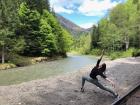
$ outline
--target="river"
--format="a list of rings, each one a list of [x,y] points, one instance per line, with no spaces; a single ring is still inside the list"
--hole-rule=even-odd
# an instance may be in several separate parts
[[[48,77],[58,75],[63,73],[67,73],[79,70],[81,68],[87,66],[85,65],[93,64],[95,63],[97,59],[95,57],[91,56],[86,56],[80,55],[82,56],[74,55],[76,56],[71,55],[73,56],[69,56],[66,58],[53,61],[45,62],[44,62],[37,64],[24,67],[20,67],[7,70],[0,71],[0,86],[7,85],[18,84],[24,82],[30,81],[32,80],[48,78]]]

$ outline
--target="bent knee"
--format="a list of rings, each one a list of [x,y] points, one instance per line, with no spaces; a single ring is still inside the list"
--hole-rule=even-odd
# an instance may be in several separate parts
[[[82,80],[85,80],[85,76],[82,76]]]
[[[82,76],[82,80],[88,80],[88,77],[84,76]]]

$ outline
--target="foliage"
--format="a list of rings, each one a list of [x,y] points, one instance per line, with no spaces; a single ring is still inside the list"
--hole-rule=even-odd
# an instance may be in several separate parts
[[[0,60],[5,61],[5,55],[6,57],[6,62],[10,61],[20,66],[23,65],[27,65],[31,63],[27,61],[29,60],[27,59],[21,58],[17,55],[32,56],[49,56],[66,55],[66,53],[70,48],[70,46],[72,42],[72,38],[70,34],[62,27],[60,25],[57,19],[54,15],[53,11],[50,10],[50,5],[48,0],[1,0],[0,3],[0,49],[1,47],[0,55],[3,57]],[[15,57],[9,57],[10,52],[11,53],[18,56]]]
[[[30,58],[25,57],[17,55],[18,54],[11,53],[9,57],[9,63],[12,63],[19,67],[24,66],[31,65],[32,63],[30,59]]]
[[[123,55],[119,53],[123,51],[129,52],[129,50],[126,50],[132,47],[139,49],[140,47],[140,9],[140,1],[138,0],[128,0],[124,3],[119,4],[112,9],[108,15],[100,20],[97,27],[93,27],[92,38],[91,48],[98,48],[96,49],[102,48],[106,49],[109,52],[116,52],[111,55],[114,59],[117,56],[121,56]]]
[[[24,0],[27,4],[29,7],[29,9],[33,10],[37,10],[38,12],[42,14],[44,9],[48,10],[50,13],[50,5],[49,0]]]
[[[17,10],[13,8],[16,8],[18,3],[16,2],[19,0],[13,0],[15,1],[9,0],[1,0],[0,3],[0,47],[2,50],[0,52],[1,52],[2,62],[3,63],[5,62],[5,58],[6,54],[5,56],[6,53],[4,52],[18,52],[19,50],[17,50],[15,46],[19,46],[20,48],[18,49],[21,49],[23,47],[23,43],[20,43],[21,39],[20,41],[19,38],[16,38],[15,33],[16,28],[18,24],[19,20],[17,13]]]
[[[140,49],[135,49],[132,54],[133,58],[134,57],[140,56]]]
[[[30,7],[29,3],[22,3],[20,6],[19,12],[19,16],[21,21],[20,26],[18,30],[19,32],[18,34],[24,37],[26,43],[23,55],[36,56],[52,56],[56,54],[66,54],[67,50],[68,52],[69,44],[71,39],[70,35],[66,30],[62,28],[56,18],[47,10],[43,10],[42,13],[34,9],[30,8],[28,7]]]
[[[78,38],[74,39],[73,46],[72,45],[72,50],[76,51],[82,54],[89,54],[91,45],[91,38],[90,34],[84,34],[82,35]]]
[[[52,27],[48,24],[48,20],[46,16],[45,17],[45,12],[40,21],[40,32],[42,36],[42,42],[41,40],[42,46],[42,54],[45,55],[50,55],[53,53],[51,52],[56,52],[57,48],[56,49],[56,44],[55,37],[52,33]]]
[[[120,51],[112,52],[108,52],[108,54],[107,54],[111,60],[113,60],[117,58],[121,58],[128,57],[132,56],[134,49],[135,48],[131,48],[126,51]]]
[[[95,48],[91,50],[90,53],[90,54],[98,56],[101,56],[99,55],[103,52],[102,51],[101,49],[95,49]]]
[[[39,49],[41,45],[40,44],[40,36],[39,29],[40,15],[38,11],[34,10],[30,10],[27,5],[26,3],[22,3],[20,6],[19,13],[20,21],[21,21],[18,31],[19,33],[18,34],[23,37],[24,37],[26,44],[26,45],[23,52],[24,52],[25,56],[26,54],[30,55],[35,54],[33,55],[38,55],[42,52],[39,50],[37,49]]]
[[[99,27],[95,26],[93,26],[93,28],[91,36],[91,47],[95,48],[99,47]]]
[[[59,23],[54,16],[47,11],[45,10],[44,12],[42,21],[43,21],[44,18],[44,21],[46,21],[46,25],[47,26],[48,24],[48,30],[45,31],[47,32],[43,32],[47,34],[45,35],[49,34],[48,39],[49,37],[48,42],[48,49],[47,47],[46,51],[49,51],[50,54],[48,55],[59,54],[64,54],[64,56],[69,49],[69,45],[70,46],[72,42],[72,38],[70,34],[69,32],[68,34],[68,31],[62,28]],[[41,23],[45,24],[45,22]],[[45,28],[45,25],[44,26]]]

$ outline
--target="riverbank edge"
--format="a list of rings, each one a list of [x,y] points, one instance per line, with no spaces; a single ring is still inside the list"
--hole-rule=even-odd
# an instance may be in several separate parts
[[[47,62],[56,60],[65,58],[68,56],[57,56],[53,57],[28,57],[28,59],[30,63],[27,65],[19,66],[21,65],[16,65],[13,63],[6,63],[2,64],[1,62],[0,66],[0,71],[4,70],[8,70],[14,68],[23,67],[36,64],[44,62]]]
[[[68,52],[66,56],[62,56],[58,55],[60,56],[46,57],[25,57],[23,58],[28,59],[26,60],[30,62],[25,65],[23,63],[22,67],[21,65],[17,65],[13,63],[3,63],[5,64],[0,63],[0,71],[4,70],[8,70],[14,68],[23,67],[36,64],[44,62],[47,62],[56,60],[65,58],[72,55],[82,55],[84,54],[74,53]],[[105,61],[110,61],[109,57],[106,56],[104,57]],[[96,58],[99,58],[101,56],[93,55],[89,54],[89,56],[92,56]]]

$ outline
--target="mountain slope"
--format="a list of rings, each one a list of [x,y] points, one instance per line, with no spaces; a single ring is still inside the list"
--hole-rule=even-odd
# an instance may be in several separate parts
[[[88,29],[81,28],[81,27],[75,24],[69,20],[58,14],[57,13],[57,17],[61,25],[65,28],[70,32],[71,32],[71,34],[75,36],[76,35],[89,32],[91,31]]]

